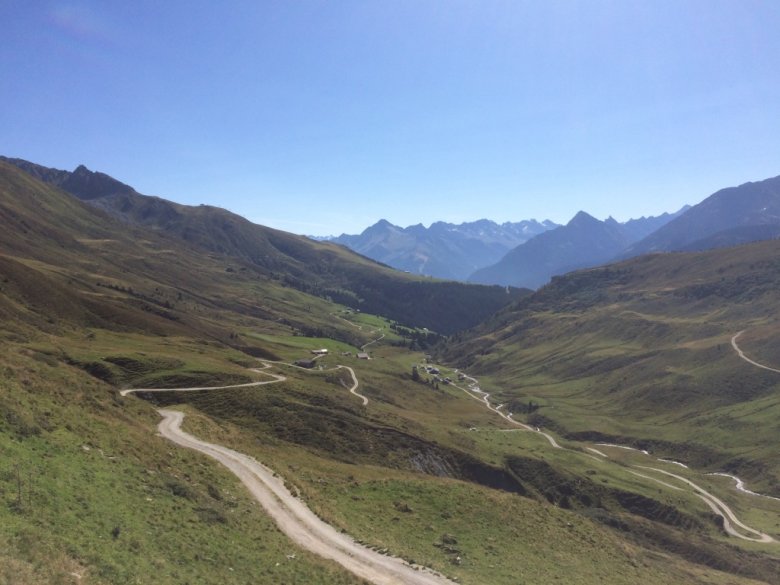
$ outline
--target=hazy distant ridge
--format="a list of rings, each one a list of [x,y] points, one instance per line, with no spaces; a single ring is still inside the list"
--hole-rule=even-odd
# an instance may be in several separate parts
[[[398,269],[417,274],[423,274],[447,279],[464,280],[477,269],[495,263],[511,249],[537,235],[559,226],[548,220],[540,222],[534,219],[517,222],[506,222],[501,224],[485,219],[458,224],[436,222],[427,228],[420,224],[401,228],[383,219],[356,235],[343,234],[329,239],[364,255]]]
[[[610,218],[602,222],[581,211],[566,225],[538,236],[512,250],[496,264],[474,272],[469,278],[470,282],[500,284],[537,288],[547,283],[553,277],[577,269],[591,267],[613,261],[655,252],[692,251],[734,246],[746,243],[780,237],[780,176],[720,190],[693,207],[687,206],[675,213],[629,221],[621,224]]]
[[[617,255],[629,245],[674,218],[676,214],[666,214],[656,217],[636,219],[621,224],[612,218],[601,221],[581,210],[568,224],[539,235],[513,249],[496,264],[474,272],[469,278],[471,282],[520,285],[529,288],[537,288],[547,283],[552,276],[565,273],[576,269],[593,266],[607,262]]]

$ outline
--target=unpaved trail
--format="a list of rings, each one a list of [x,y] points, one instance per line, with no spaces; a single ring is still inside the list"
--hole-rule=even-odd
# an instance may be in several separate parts
[[[253,387],[272,384],[286,381],[287,377],[283,375],[263,371],[271,367],[271,364],[277,364],[299,369],[311,373],[310,369],[284,362],[268,360],[262,362],[263,368],[251,368],[250,371],[263,374],[272,377],[272,380],[261,381],[232,385],[205,387],[171,388],[133,388],[120,391],[120,396],[125,396],[132,393],[137,393],[188,392]],[[361,399],[364,406],[368,404],[369,401],[367,397],[357,392],[359,382],[354,370],[350,367],[341,365],[337,365],[334,369],[344,368],[350,372],[354,384],[348,389],[350,393]]]
[[[689,466],[681,462],[674,460],[663,458],[657,458],[658,461],[675,465],[689,470]]]
[[[355,575],[375,585],[454,585],[453,581],[422,567],[412,566],[395,557],[386,556],[358,544],[354,540],[318,518],[305,504],[293,496],[279,477],[275,477],[272,471],[252,458],[226,447],[203,441],[181,430],[184,414],[179,411],[162,409],[158,411],[163,418],[158,427],[160,435],[180,446],[198,451],[218,461],[236,475],[277,524],[281,531],[302,548],[320,556],[334,561]]]
[[[650,455],[650,452],[646,450],[624,445],[609,443],[600,442],[595,445],[622,449],[632,451],[639,452],[645,455]]]
[[[359,544],[320,519],[285,487],[283,480],[275,476],[273,471],[250,457],[226,447],[201,440],[183,431],[181,427],[184,417],[183,412],[161,408],[158,412],[163,418],[158,427],[160,435],[180,446],[198,451],[220,462],[235,474],[276,523],[282,532],[298,545],[318,555],[336,562],[349,571],[375,585],[457,585],[437,572],[421,566],[411,565],[396,557],[383,555]],[[262,361],[263,367],[252,370],[271,376],[272,380],[230,386],[165,389],[129,389],[120,394],[125,395],[134,392],[187,392],[257,386],[285,381],[285,376],[264,371],[274,363],[295,367],[292,363]],[[342,368],[348,370],[354,382],[348,391],[362,400],[364,405],[368,405],[368,398],[357,392],[359,381],[352,367],[339,365],[333,369]]]
[[[342,317],[335,313],[331,313],[331,315],[340,320],[348,324],[353,327],[357,328],[357,329],[362,331],[362,325],[359,325],[349,320]]]
[[[121,396],[125,396],[129,394],[142,392],[146,393],[153,392],[191,392],[207,390],[216,390],[251,387],[266,385],[286,381],[286,376],[263,371],[271,367],[269,363],[262,362],[263,368],[251,368],[250,371],[263,374],[272,377],[272,380],[260,381],[232,385],[205,387],[173,388],[132,388],[119,391]]]
[[[742,523],[728,506],[721,500],[690,480],[684,477],[662,469],[644,466],[636,466],[644,469],[654,471],[674,478],[688,485],[694,489],[694,493],[707,503],[714,512],[723,518],[724,528],[727,533],[735,537],[754,542],[769,543],[776,541],[770,536],[754,529]],[[757,536],[753,537],[746,536],[736,531],[731,525],[732,521],[735,525],[752,534]]]
[[[363,330],[363,326],[355,323],[349,320],[342,317],[335,313],[331,313],[332,316],[356,328],[361,331]],[[360,349],[363,350],[367,347],[377,342],[385,337],[385,335],[383,332],[380,337],[360,346]],[[380,327],[372,332],[374,334],[378,333],[383,330]]]
[[[359,381],[353,368],[348,366],[338,365],[328,370],[321,370],[324,371],[331,371],[335,369],[347,369],[352,377],[353,385],[347,390],[352,394],[361,399],[364,406],[368,405],[369,399],[364,395],[358,392],[357,389],[359,386]],[[311,373],[311,369],[283,362],[271,362],[274,363],[295,368]]]
[[[671,484],[650,476],[631,470],[626,470],[631,474],[636,476],[659,484],[671,489],[678,491],[683,491],[682,488],[675,486]]]
[[[464,374],[465,379],[471,381],[468,389],[461,387],[453,382],[451,385],[460,390],[473,399],[483,403],[487,409],[496,414],[508,422],[520,428],[517,429],[505,429],[508,430],[519,430],[539,433],[546,438],[553,448],[563,449],[551,435],[529,425],[520,422],[513,419],[512,413],[505,414],[501,411],[503,404],[493,407],[489,400],[490,394],[481,390],[478,385],[478,381],[474,378]]]
[[[780,373],[780,369],[776,369],[762,364],[755,361],[747,357],[737,344],[737,339],[746,331],[744,330],[740,331],[731,338],[731,344],[733,348],[737,353],[740,358],[756,367],[764,369],[773,372]]]
[[[662,469],[647,466],[635,465],[634,467],[658,472],[667,475],[685,483],[693,489],[695,494],[703,500],[715,513],[723,518],[724,524],[724,529],[729,535],[749,541],[766,543],[775,542],[773,538],[740,522],[730,508],[718,498],[686,478]],[[634,448],[629,446],[605,443],[596,443],[598,445],[634,451],[650,457],[649,451]],[[658,479],[629,470],[632,474],[655,482],[676,490],[680,488]],[[731,522],[748,532],[757,536],[756,538],[742,535],[732,527]],[[674,460],[658,459],[660,461],[676,465],[689,469],[687,465]],[[725,474],[707,474],[711,475],[727,475]],[[585,447],[594,452],[593,448]],[[729,475],[732,479],[739,479]]]
[[[353,381],[353,385],[349,388],[349,392],[358,397],[361,398],[364,406],[368,405],[369,401],[367,397],[357,392],[357,389],[359,385],[358,379],[354,371],[351,367],[341,365],[337,365],[336,369],[342,368],[348,370],[352,377]]]
[[[385,333],[382,333],[379,337],[365,344],[360,347],[361,350],[365,350],[365,348],[375,343],[376,343],[385,337]],[[380,331],[378,330],[373,333]]]
[[[764,543],[771,543],[776,542],[772,537],[742,523],[728,506],[721,500],[691,481],[679,475],[657,468],[642,466],[634,466],[639,468],[658,472],[674,478],[686,484],[693,489],[695,494],[705,502],[711,510],[722,518],[724,530],[730,535],[748,541]],[[518,429],[500,429],[504,432],[519,431],[532,431],[539,432],[548,439],[552,447],[567,450],[559,445],[552,436],[528,425],[514,420],[511,413],[505,414],[501,411],[503,404],[493,407],[489,400],[490,394],[481,390],[477,379],[464,374],[464,378],[470,381],[469,388],[466,389],[453,383],[452,385],[465,393],[473,399],[483,403],[488,410],[497,414],[505,420],[519,427]],[[635,471],[627,470],[634,475],[675,490],[681,490],[681,488],[656,478]],[[649,451],[628,446],[608,443],[597,443],[597,445],[634,451],[650,457]],[[602,459],[597,458],[587,453],[583,454],[599,461],[609,460],[608,455],[592,447],[585,447],[585,449],[599,455]],[[735,529],[731,523],[756,536],[746,536]],[[688,468],[683,463],[667,459],[666,462]],[[739,334],[732,338],[732,343],[738,351],[735,341]]]
[[[731,474],[720,472],[708,473],[708,475],[715,476],[720,476],[729,478],[735,482],[735,487],[738,491],[754,496],[780,501],[780,498],[759,493],[748,489],[745,484],[743,480],[738,477]]]

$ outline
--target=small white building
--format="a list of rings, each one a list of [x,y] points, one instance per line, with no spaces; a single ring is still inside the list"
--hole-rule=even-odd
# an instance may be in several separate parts
[[[322,348],[324,349],[317,349],[311,350],[311,353],[315,355],[327,355],[328,353],[328,349]]]

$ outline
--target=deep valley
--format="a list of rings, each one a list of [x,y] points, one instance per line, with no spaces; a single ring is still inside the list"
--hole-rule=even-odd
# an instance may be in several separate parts
[[[0,584],[227,583],[390,583],[775,584],[780,582],[780,323],[780,241],[774,239],[699,251],[650,254],[565,274],[537,290],[459,283],[397,271],[339,246],[258,226],[217,207],[189,207],[145,196],[111,178],[81,167],[73,172],[0,162],[0,535]]]

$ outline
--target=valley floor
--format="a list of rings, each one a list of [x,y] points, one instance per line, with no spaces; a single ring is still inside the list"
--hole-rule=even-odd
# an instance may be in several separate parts
[[[355,575],[378,585],[398,582],[414,584],[454,583],[444,577],[425,568],[413,566],[401,560],[362,546],[321,520],[297,497],[289,490],[275,472],[248,456],[223,446],[200,440],[180,429],[185,415],[180,411],[160,409],[163,420],[159,426],[160,435],[183,447],[196,450],[220,462],[233,472],[244,484],[286,535],[298,545],[325,558],[334,560]],[[722,500],[688,478],[664,469],[634,463],[628,472],[645,481],[678,491],[688,488],[721,518],[724,531],[731,536],[743,540],[767,544],[776,542],[771,536],[747,525],[738,519],[736,513]],[[452,382],[451,386],[482,403],[488,411],[497,415],[519,431],[537,433],[547,440],[551,448],[575,452],[601,463],[609,459],[603,448],[639,451],[626,446],[599,443],[601,450],[591,446],[574,444],[563,448],[551,434],[515,420],[512,413],[507,413],[504,405],[492,406],[489,394],[481,390],[475,378],[459,372],[461,378],[469,382],[468,388]],[[272,367],[271,363],[263,362],[263,368],[253,368],[254,372],[270,376],[271,380],[235,385],[170,389],[125,389],[120,394],[165,392],[170,393],[254,387],[287,381],[286,376],[265,371]],[[369,398],[357,392],[359,382],[353,368],[337,364],[334,369],[345,368],[353,379],[348,391],[362,400],[363,407],[369,403]],[[758,367],[772,369],[747,358],[736,343],[741,332],[732,337],[732,345],[741,358]],[[362,349],[383,339],[384,335],[363,345]],[[677,462],[659,459],[663,463],[687,467]],[[286,367],[298,367],[293,364],[275,362]]]

